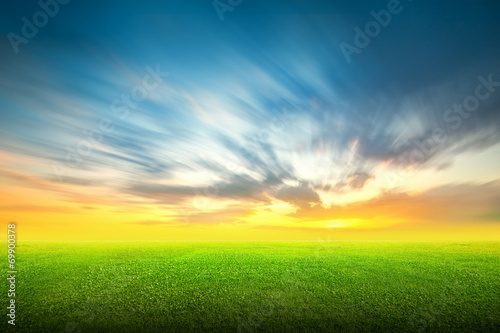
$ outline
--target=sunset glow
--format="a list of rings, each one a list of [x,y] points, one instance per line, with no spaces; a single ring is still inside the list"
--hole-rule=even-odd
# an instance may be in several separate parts
[[[361,52],[352,53],[349,62],[339,43],[353,43],[355,25],[362,26],[371,19],[370,9],[352,11],[347,3],[323,3],[320,10],[305,10],[300,3],[287,8],[259,5],[246,15],[242,5],[221,22],[209,2],[198,9],[168,2],[149,7],[126,1],[122,5],[69,3],[32,39],[13,50],[12,40],[4,38],[0,44],[2,55],[0,145],[0,210],[3,223],[17,222],[20,240],[295,240],[299,239],[386,240],[500,240],[500,88],[498,23],[488,6],[450,8],[446,11],[463,19],[462,25],[435,26],[418,4],[405,1],[390,25]],[[440,39],[439,29],[468,36],[470,47],[458,39]],[[437,60],[459,49],[462,53],[444,66]],[[398,21],[406,23],[407,34],[396,34]],[[95,25],[80,18],[97,14]],[[462,14],[481,18],[482,25]]]

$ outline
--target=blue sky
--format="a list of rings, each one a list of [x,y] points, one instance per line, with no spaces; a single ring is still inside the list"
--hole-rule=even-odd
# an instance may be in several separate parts
[[[374,19],[371,13],[387,10],[389,1],[243,1],[220,20],[212,1],[72,1],[59,6],[59,12],[16,52],[7,34],[22,35],[23,17],[32,18],[41,8],[36,2],[2,1],[1,77],[0,150],[4,158],[3,175],[5,183],[18,182],[22,175],[40,179],[63,201],[78,198],[81,193],[110,193],[129,204],[152,205],[165,209],[165,223],[179,222],[183,211],[215,224],[222,217],[226,221],[248,223],[243,217],[269,210],[292,221],[314,219],[319,209],[323,215],[338,206],[359,204],[394,194],[422,195],[444,189],[467,197],[485,187],[491,192],[475,216],[495,216],[498,202],[500,119],[500,74],[498,56],[500,49],[499,4],[493,1],[411,1],[391,2],[400,9],[368,44],[347,61],[340,43],[355,45],[355,27],[362,29]],[[154,85],[145,98],[127,105],[120,97],[144,91],[144,80]],[[453,109],[466,101],[479,103],[474,111]],[[151,70],[162,73],[158,82],[151,75]],[[203,205],[194,200],[199,197],[208,198]],[[62,184],[72,184],[71,189],[61,188]],[[103,132],[103,123],[113,128]],[[474,98],[479,90],[484,99]],[[15,186],[35,186],[25,182]]]

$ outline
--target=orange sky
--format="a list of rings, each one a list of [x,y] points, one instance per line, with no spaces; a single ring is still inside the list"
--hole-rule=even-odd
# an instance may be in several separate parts
[[[455,239],[486,240],[500,239],[500,227],[497,201],[500,183],[495,181],[471,184],[445,185],[423,189],[416,188],[409,192],[397,191],[405,182],[410,183],[415,175],[405,175],[394,189],[380,188],[378,182],[383,183],[384,175],[374,176],[373,185],[345,196],[343,203],[325,203],[330,196],[325,192],[320,203],[304,205],[291,203],[271,197],[267,203],[221,198],[215,194],[207,196],[192,196],[175,205],[158,205],[155,199],[118,192],[112,188],[96,184],[90,186],[43,178],[20,171],[20,165],[27,160],[3,153],[4,164],[0,170],[2,219],[5,224],[15,222],[18,230],[18,239],[57,240],[121,239],[154,240],[301,240],[451,240]],[[395,176],[402,177],[401,171]]]

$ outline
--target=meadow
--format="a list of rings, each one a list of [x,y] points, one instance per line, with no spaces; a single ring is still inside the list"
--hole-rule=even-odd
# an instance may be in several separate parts
[[[152,241],[103,242],[99,241],[72,242],[20,241],[17,248],[16,309],[16,327],[8,326],[5,314],[0,331],[35,332],[303,332],[500,332],[500,242],[414,242],[344,241],[258,241],[252,242]],[[4,279],[1,304],[8,305],[8,283]],[[6,258],[1,266],[4,272],[8,271]]]

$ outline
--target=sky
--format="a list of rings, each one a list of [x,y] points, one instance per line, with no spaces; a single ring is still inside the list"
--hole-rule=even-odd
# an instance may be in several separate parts
[[[0,1],[0,217],[5,235],[8,223],[17,223],[18,239],[59,240],[411,240],[500,240],[500,24],[500,2],[491,1],[240,1],[90,1]]]

